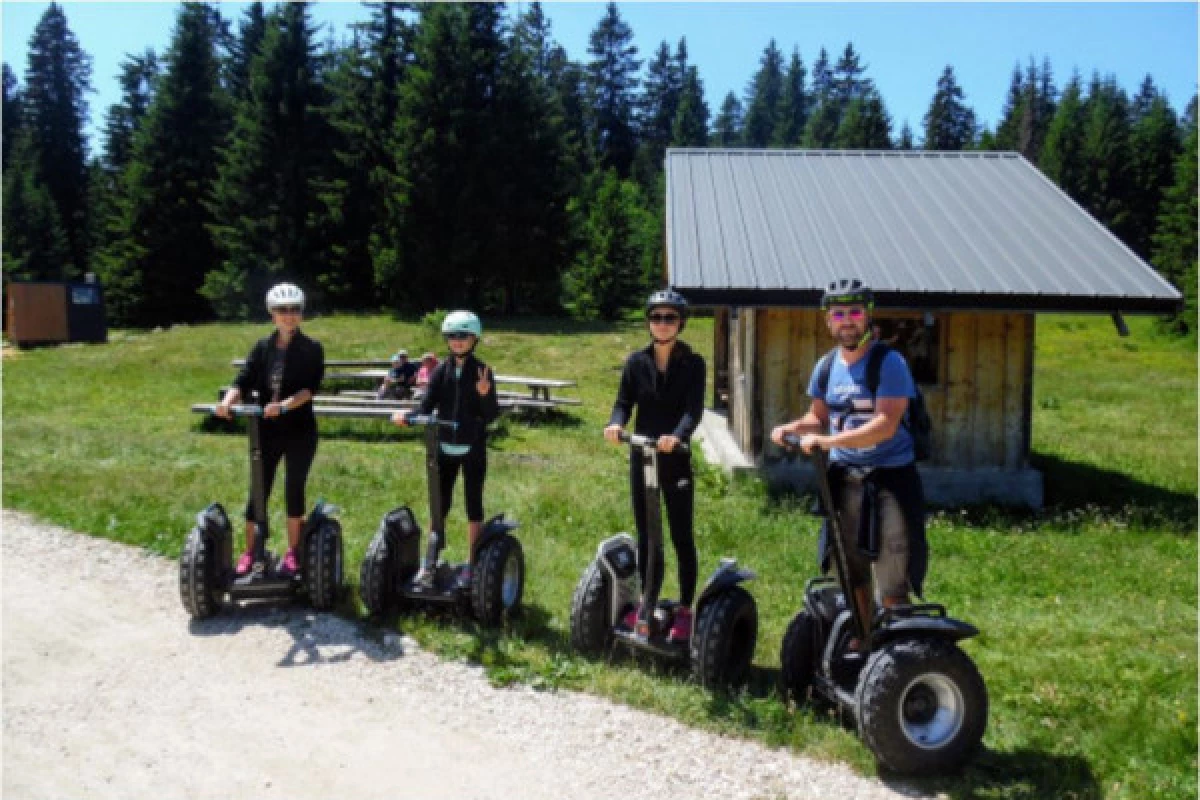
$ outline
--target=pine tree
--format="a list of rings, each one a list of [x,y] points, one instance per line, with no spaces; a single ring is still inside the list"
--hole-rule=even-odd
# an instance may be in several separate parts
[[[910,151],[914,149],[914,142],[911,127],[906,120],[902,127],[899,138],[896,144],[896,149],[901,150]]]
[[[262,313],[258,300],[273,281],[288,279],[316,290],[323,282],[326,243],[320,236],[318,181],[326,164],[328,133],[322,110],[325,100],[306,3],[291,3],[274,9],[267,17],[267,29],[258,55],[251,60],[249,94],[237,108],[233,130],[222,156],[212,207],[215,221],[210,230],[223,249],[222,269],[208,273],[202,291],[222,317],[241,317],[251,310]]]
[[[696,66],[689,66],[684,79],[678,111],[674,122],[671,142],[673,146],[702,148],[708,146],[708,130],[709,110],[704,98],[704,89]]]
[[[228,89],[233,102],[240,103],[246,100],[250,86],[250,64],[260,50],[267,26],[266,15],[262,2],[252,2],[245,11],[239,25],[238,35],[231,42],[227,68],[228,72]]]
[[[1085,106],[1083,200],[1085,207],[1101,222],[1124,241],[1129,242],[1131,238],[1131,164],[1129,103],[1124,91],[1118,86],[1114,77],[1101,78],[1094,74]]]
[[[1184,310],[1172,319],[1172,326],[1175,330],[1195,337],[1197,329],[1197,254],[1199,246],[1197,232],[1199,224],[1197,201],[1199,189],[1197,181],[1197,151],[1200,146],[1194,114],[1192,112],[1182,148],[1176,160],[1172,185],[1165,191],[1153,241],[1153,262],[1161,273],[1183,291],[1185,298]],[[1194,97],[1189,109],[1195,109]]]
[[[1049,129],[1041,155],[1040,166],[1042,171],[1072,198],[1081,202],[1084,196],[1084,173],[1087,168],[1084,156],[1084,142],[1086,119],[1080,77],[1076,73],[1066,86]]]
[[[937,89],[925,118],[924,148],[928,150],[957,151],[971,148],[975,140],[977,126],[974,113],[963,101],[964,94],[956,81],[952,67],[947,65],[938,81]]]
[[[198,292],[208,271],[217,265],[217,251],[207,225],[213,220],[207,204],[216,179],[219,146],[229,129],[229,105],[221,85],[217,44],[223,32],[219,13],[209,5],[189,3],[180,7],[154,97],[134,137],[131,158],[121,177],[119,202],[98,267],[106,285],[106,300],[110,315],[121,324],[156,325],[209,318],[211,312]]]
[[[862,64],[860,56],[854,49],[852,43],[847,43],[842,56],[838,60],[833,72],[833,93],[843,107],[851,101],[857,98],[865,98],[875,90],[872,81],[863,77],[868,66]]]
[[[495,280],[489,288],[502,296],[501,307],[507,314],[522,310],[550,312],[560,309],[562,269],[570,261],[571,227],[568,205],[574,185],[570,173],[575,168],[563,111],[550,83],[550,74],[537,72],[538,48],[527,43],[528,38],[515,34],[509,39],[503,60],[497,94],[496,149],[491,166],[498,171],[498,199],[489,249],[498,255]]]
[[[3,63],[3,105],[0,114],[0,121],[3,127],[0,135],[3,151],[2,169],[7,170],[11,151],[23,126],[23,96],[16,76],[7,63]]]
[[[855,97],[848,103],[845,111],[842,115],[834,141],[834,146],[840,149],[886,150],[891,148],[890,126],[891,122],[880,95],[877,91],[873,90],[862,96]]]
[[[743,113],[741,103],[733,92],[729,92],[724,99],[719,113],[714,121],[713,132],[713,142],[720,147],[733,147],[738,145],[742,138],[742,123]]]
[[[639,109],[638,124],[640,141],[634,167],[634,176],[644,188],[649,189],[655,185],[661,172],[665,151],[671,140],[672,128],[679,105],[683,76],[678,63],[673,57],[667,42],[662,41],[653,59],[648,62]]]
[[[1014,67],[1009,88],[1001,115],[1001,119],[997,126],[995,137],[997,148],[1001,150],[1022,152],[1029,159],[1028,143],[1023,150],[1020,138],[1020,122],[1025,95],[1023,73],[1018,63]]]
[[[88,181],[84,128],[88,113],[86,93],[90,91],[91,59],[82,49],[70,29],[61,6],[52,2],[39,20],[29,44],[28,64],[24,83],[25,119],[32,136],[33,154],[37,161],[37,174],[52,198],[69,242],[70,262],[66,275],[75,275],[86,271],[88,264],[86,204]]]
[[[67,278],[70,259],[69,244],[65,229],[58,215],[57,208],[46,186],[40,179],[31,131],[20,131],[16,142],[12,143],[12,162],[3,177],[3,229],[1,262],[5,279],[48,280],[63,280]]]
[[[825,149],[833,147],[839,130],[844,105],[826,50],[822,48],[813,68],[813,106],[803,136],[803,143],[806,148]],[[847,69],[857,69],[857,65],[848,65]]]
[[[158,76],[157,58],[152,48],[139,55],[127,55],[121,65],[118,80],[122,93],[120,102],[111,106],[107,113],[104,134],[104,167],[113,175],[122,171],[131,157],[134,135],[139,128],[151,104],[155,82]]]
[[[1151,77],[1147,75],[1133,103],[1133,120],[1131,134],[1131,162],[1130,240],[1127,244],[1144,258],[1149,258],[1152,246],[1152,240],[1164,192],[1172,183],[1179,146],[1179,132],[1176,117],[1167,100],[1156,88]]]
[[[583,226],[583,247],[567,278],[568,296],[578,314],[612,319],[633,303],[644,288],[645,266],[643,260],[646,236],[653,230],[653,223],[646,212],[637,185],[631,181],[622,181],[613,169],[609,169],[585,206],[587,210]]]
[[[809,100],[805,85],[806,71],[798,50],[794,48],[784,80],[782,97],[780,102],[778,123],[772,137],[771,146],[789,148],[800,144],[808,118]]]
[[[744,144],[748,147],[766,147],[771,141],[780,119],[780,107],[784,90],[783,59],[774,39],[771,39],[761,58],[759,68],[746,90],[746,110],[743,128]]]
[[[619,177],[627,177],[630,173],[637,146],[634,124],[634,100],[638,87],[637,73],[641,66],[633,40],[632,29],[621,19],[616,3],[609,1],[604,17],[590,35],[588,53],[592,58],[587,67],[588,87],[594,146],[601,168],[616,168]]]

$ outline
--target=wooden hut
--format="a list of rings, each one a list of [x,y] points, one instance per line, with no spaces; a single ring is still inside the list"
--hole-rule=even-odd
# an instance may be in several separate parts
[[[803,485],[812,479],[804,464],[787,463],[769,440],[770,428],[805,412],[807,382],[817,360],[834,345],[818,307],[822,287],[836,278],[859,277],[877,291],[876,334],[906,355],[934,422],[934,453],[921,467],[931,501],[949,506],[984,501],[1038,507],[1042,502],[1042,479],[1029,463],[1036,312],[1057,311],[1104,313],[1167,311],[1179,306],[1179,293],[1017,154],[675,149],[667,154],[667,251],[669,283],[695,303],[715,308],[713,407],[725,414],[732,437],[745,456],[773,478]]]

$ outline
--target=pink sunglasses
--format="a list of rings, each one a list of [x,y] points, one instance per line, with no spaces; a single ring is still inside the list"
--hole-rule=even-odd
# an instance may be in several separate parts
[[[847,311],[835,310],[830,311],[830,317],[834,320],[841,321],[847,318],[857,320],[862,320],[865,316],[865,311],[860,308],[855,308]]]

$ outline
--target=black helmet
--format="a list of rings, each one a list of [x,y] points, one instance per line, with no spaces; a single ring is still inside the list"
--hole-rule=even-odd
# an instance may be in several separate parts
[[[645,311],[647,315],[655,308],[664,307],[674,308],[680,315],[680,332],[686,325],[688,313],[688,301],[679,293],[669,288],[652,292],[647,299],[645,306]]]
[[[830,283],[825,290],[821,299],[821,307],[824,311],[833,305],[846,305],[863,304],[869,312],[874,307],[874,296],[871,289],[857,279],[841,279]]]

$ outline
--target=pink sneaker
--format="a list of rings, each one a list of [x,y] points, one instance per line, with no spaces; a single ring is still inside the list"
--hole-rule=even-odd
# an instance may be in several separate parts
[[[689,639],[691,634],[693,616],[691,609],[685,606],[680,606],[675,610],[673,623],[668,635],[669,641],[685,641]]]
[[[635,629],[637,622],[641,606],[640,603],[625,614],[622,621],[624,625],[631,630]]]
[[[299,567],[294,550],[289,548],[279,565],[278,572],[281,576],[290,577],[299,572]]]
[[[239,558],[235,570],[237,576],[243,576],[249,573],[253,565],[253,557],[250,552],[244,552]]]

